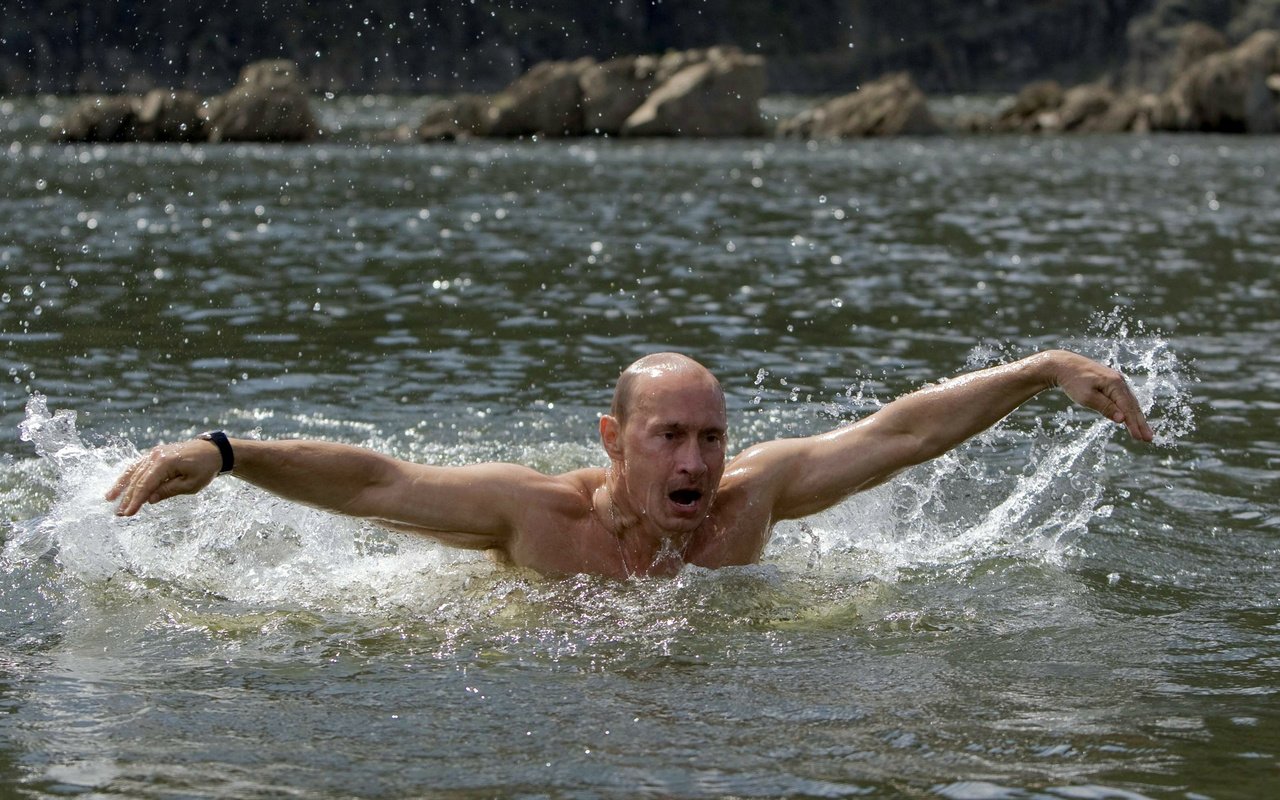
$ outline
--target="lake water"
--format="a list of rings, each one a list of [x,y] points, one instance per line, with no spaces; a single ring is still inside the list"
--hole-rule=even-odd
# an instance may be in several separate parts
[[[337,140],[309,146],[49,146],[41,140],[61,101],[0,100],[0,367],[0,497],[0,794],[30,797],[918,797],[970,798],[1261,797],[1280,785],[1280,399],[1280,139],[1217,137],[946,138],[842,143],[562,141],[385,146],[371,132],[418,116],[420,101],[330,101],[322,110]],[[834,428],[932,379],[1059,345],[1109,361],[1129,374],[1158,432],[1150,446],[1046,393],[955,453],[804,523],[780,526],[761,565],[619,584],[589,577],[554,581],[495,567],[479,557],[278,501],[233,479],[124,521],[100,497],[137,450],[217,426],[239,435],[327,438],[445,465],[504,459],[554,471],[604,463],[593,432],[619,369],[645,351],[678,348],[718,373],[728,392],[734,445]]]

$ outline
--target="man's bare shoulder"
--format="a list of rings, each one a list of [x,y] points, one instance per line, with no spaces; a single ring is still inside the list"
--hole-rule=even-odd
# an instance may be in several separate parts
[[[494,500],[506,507],[517,532],[527,533],[561,526],[586,517],[590,512],[593,492],[605,481],[605,470],[598,468],[589,468],[554,474],[544,473],[531,467],[510,463],[495,463],[477,466],[472,478],[487,483],[500,493]]]
[[[587,542],[593,529],[592,497],[605,480],[605,469],[591,468],[553,475],[539,473],[525,478],[525,495],[512,536],[501,548],[504,562],[532,568],[543,574],[572,574],[583,571],[606,571],[610,564],[601,561]]]
[[[589,511],[593,492],[605,482],[605,470],[600,468],[585,468],[563,473],[555,474],[536,473],[539,477],[530,479],[530,485],[536,487],[540,493],[545,493],[547,503],[551,503],[557,510],[560,503],[568,504],[583,511]]]
[[[786,477],[789,471],[797,467],[797,461],[803,457],[803,439],[777,439],[751,445],[735,456],[727,465],[721,481],[721,491],[732,490],[758,491]]]

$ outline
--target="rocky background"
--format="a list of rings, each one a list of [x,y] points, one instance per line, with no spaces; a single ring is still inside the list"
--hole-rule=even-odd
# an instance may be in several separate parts
[[[1257,29],[1280,28],[1280,0],[897,0],[891,4],[869,0],[461,0],[428,4],[420,0],[366,0],[356,3],[301,2],[297,0],[6,0],[0,19],[0,93],[141,93],[157,88],[212,94],[236,83],[244,65],[263,59],[285,59],[297,65],[311,91],[418,94],[497,91],[542,62],[592,57],[600,62],[620,55],[732,45],[749,55],[763,56],[769,93],[846,93],[859,83],[896,71],[907,72],[927,94],[1017,91],[1033,80],[1054,79],[1067,86],[1107,78],[1113,85],[1154,89],[1170,83],[1180,27],[1189,20],[1207,22],[1235,46]]]

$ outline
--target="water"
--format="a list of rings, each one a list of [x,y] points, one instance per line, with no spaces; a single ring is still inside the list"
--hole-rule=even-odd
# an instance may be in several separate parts
[[[1273,138],[1177,137],[946,139],[848,143],[603,141],[384,146],[373,132],[415,118],[420,101],[334,100],[321,109],[337,141],[305,147],[51,147],[39,141],[59,101],[1,101],[0,232],[1,421],[0,782],[19,796],[172,797],[636,796],[1249,797],[1265,795],[1280,777],[1278,529],[1280,326],[1276,312],[1280,217]],[[952,455],[803,523],[780,527],[760,566],[617,584],[589,577],[555,581],[495,567],[480,557],[276,501],[232,479],[122,522],[99,497],[138,449],[214,427],[265,437],[319,436],[442,464],[508,459],[554,472],[603,462],[592,434],[619,368],[652,348],[684,350],[706,362],[726,384],[736,450],[759,439],[816,432],[872,412],[879,403],[937,377],[1053,346],[1069,346],[1123,367],[1158,429],[1150,447],[1046,394]]]

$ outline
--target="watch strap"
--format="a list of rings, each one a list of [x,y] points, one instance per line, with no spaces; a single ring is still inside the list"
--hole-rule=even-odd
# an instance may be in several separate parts
[[[222,463],[219,474],[231,473],[234,468],[234,452],[226,434],[220,430],[213,430],[198,435],[198,439],[212,442],[218,449],[221,455]]]

